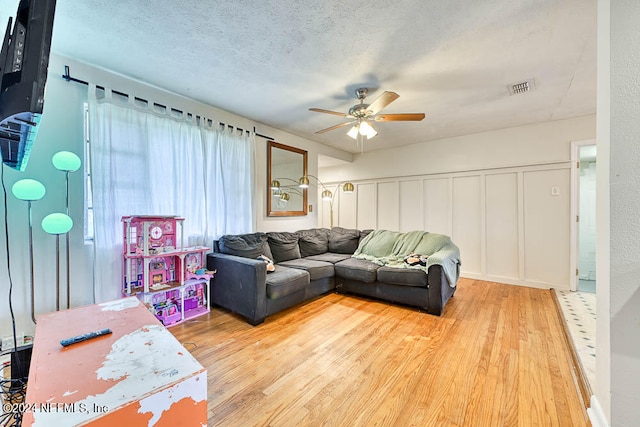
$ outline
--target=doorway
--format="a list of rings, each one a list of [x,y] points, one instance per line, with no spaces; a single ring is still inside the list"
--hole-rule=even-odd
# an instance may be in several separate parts
[[[596,175],[597,151],[594,139],[586,141],[580,141],[572,143],[572,160],[573,164],[572,171],[572,210],[575,221],[572,228],[573,242],[572,271],[574,268],[570,289],[575,291],[595,293],[596,287],[596,220],[595,216],[596,206]]]

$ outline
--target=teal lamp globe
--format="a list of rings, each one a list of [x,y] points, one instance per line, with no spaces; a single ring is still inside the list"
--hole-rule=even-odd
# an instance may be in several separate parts
[[[61,151],[54,154],[52,158],[52,162],[55,168],[62,171],[74,172],[78,170],[81,165],[81,161],[79,157],[75,154],[71,152],[67,151]]]
[[[40,200],[46,194],[46,190],[43,184],[36,180],[32,179],[23,179],[16,182],[12,187],[12,192],[14,196],[20,200],[27,201],[33,201]]]
[[[57,235],[64,234],[70,231],[73,226],[73,221],[68,215],[61,213],[52,213],[43,218],[42,222],[42,226],[43,230],[49,234],[53,234]]]

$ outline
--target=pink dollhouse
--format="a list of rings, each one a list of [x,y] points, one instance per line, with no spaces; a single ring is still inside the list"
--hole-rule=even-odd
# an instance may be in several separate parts
[[[183,247],[183,218],[172,216],[122,216],[124,241],[123,248],[124,267],[122,296],[136,295],[165,326],[173,325],[208,312],[209,282],[214,273],[204,270],[205,256],[210,249],[203,246]]]

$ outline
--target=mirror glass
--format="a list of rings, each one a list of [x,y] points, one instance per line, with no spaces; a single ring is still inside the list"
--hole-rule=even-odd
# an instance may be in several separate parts
[[[307,175],[307,151],[281,144],[274,141],[269,141],[267,159],[267,216],[299,216],[307,214],[307,189],[301,189],[298,185],[299,178]]]

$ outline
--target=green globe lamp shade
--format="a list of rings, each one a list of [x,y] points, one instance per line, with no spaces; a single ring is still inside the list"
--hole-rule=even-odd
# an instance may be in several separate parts
[[[73,221],[68,215],[61,213],[52,213],[43,218],[42,223],[42,227],[44,231],[50,234],[54,234],[58,235],[68,233],[73,226]]]
[[[79,157],[75,154],[71,152],[67,151],[60,151],[55,154],[52,158],[52,162],[55,168],[59,170],[64,171],[74,172],[79,169],[81,165],[81,161]]]
[[[46,194],[46,190],[43,184],[36,180],[30,179],[23,179],[16,182],[12,187],[12,192],[15,197],[21,200],[26,201],[34,201],[39,200]]]

